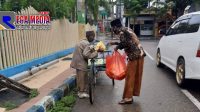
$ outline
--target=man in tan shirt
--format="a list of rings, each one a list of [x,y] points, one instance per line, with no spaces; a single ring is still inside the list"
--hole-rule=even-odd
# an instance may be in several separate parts
[[[90,96],[87,93],[88,77],[87,73],[88,69],[87,70],[88,63],[88,59],[94,58],[97,57],[98,54],[99,53],[97,52],[101,50],[95,51],[93,44],[92,46],[92,41],[93,43],[95,35],[94,31],[87,31],[86,34],[86,39],[81,40],[76,46],[73,55],[72,61],[70,66],[75,69],[76,69],[76,78],[77,82],[78,94],[79,98],[85,98]]]

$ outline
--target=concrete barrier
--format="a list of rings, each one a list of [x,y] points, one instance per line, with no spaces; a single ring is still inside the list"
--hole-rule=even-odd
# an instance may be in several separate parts
[[[76,80],[74,75],[72,76],[71,76],[64,81],[63,84],[62,84],[53,90],[46,96],[37,103],[31,107],[31,108],[26,111],[28,112],[46,112],[47,110],[52,108],[55,104],[55,102],[59,100],[70,92],[76,85]]]
[[[72,48],[68,49],[54,53],[47,56],[45,56],[41,58],[35,59],[31,61],[18,65],[11,67],[1,70],[0,69],[0,74],[1,74],[7,77],[11,77],[22,72],[29,70],[34,67],[40,65],[42,65],[51,61],[55,60],[59,58],[67,55],[73,53],[74,49],[75,48]]]

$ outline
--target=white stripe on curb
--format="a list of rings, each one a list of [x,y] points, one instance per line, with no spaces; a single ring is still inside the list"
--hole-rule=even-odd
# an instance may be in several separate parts
[[[185,93],[185,96],[197,107],[200,111],[200,103],[189,91],[182,89],[181,90],[184,95]],[[145,52],[150,59],[153,60],[155,59],[145,50]]]
[[[187,96],[196,107],[200,110],[200,103],[189,91],[185,90],[182,89],[181,91]]]

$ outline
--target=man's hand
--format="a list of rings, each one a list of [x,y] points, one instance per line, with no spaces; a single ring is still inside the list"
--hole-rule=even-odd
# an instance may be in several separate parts
[[[95,45],[90,45],[89,48],[90,48],[90,52],[94,52],[95,51],[94,46]]]
[[[96,51],[99,52],[103,52],[105,50],[103,48],[99,47],[100,48]]]
[[[89,47],[90,49],[94,49],[94,45],[90,45]]]

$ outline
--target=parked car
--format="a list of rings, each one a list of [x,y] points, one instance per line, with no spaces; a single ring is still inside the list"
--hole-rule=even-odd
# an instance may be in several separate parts
[[[174,71],[176,72],[176,80],[178,85],[180,86],[184,86],[186,82],[186,79],[200,79],[200,27],[200,11],[198,12],[190,13],[182,16],[177,19],[170,27],[167,32],[161,39],[157,47],[157,66],[159,67],[163,67],[161,66],[165,65],[170,68]]]

